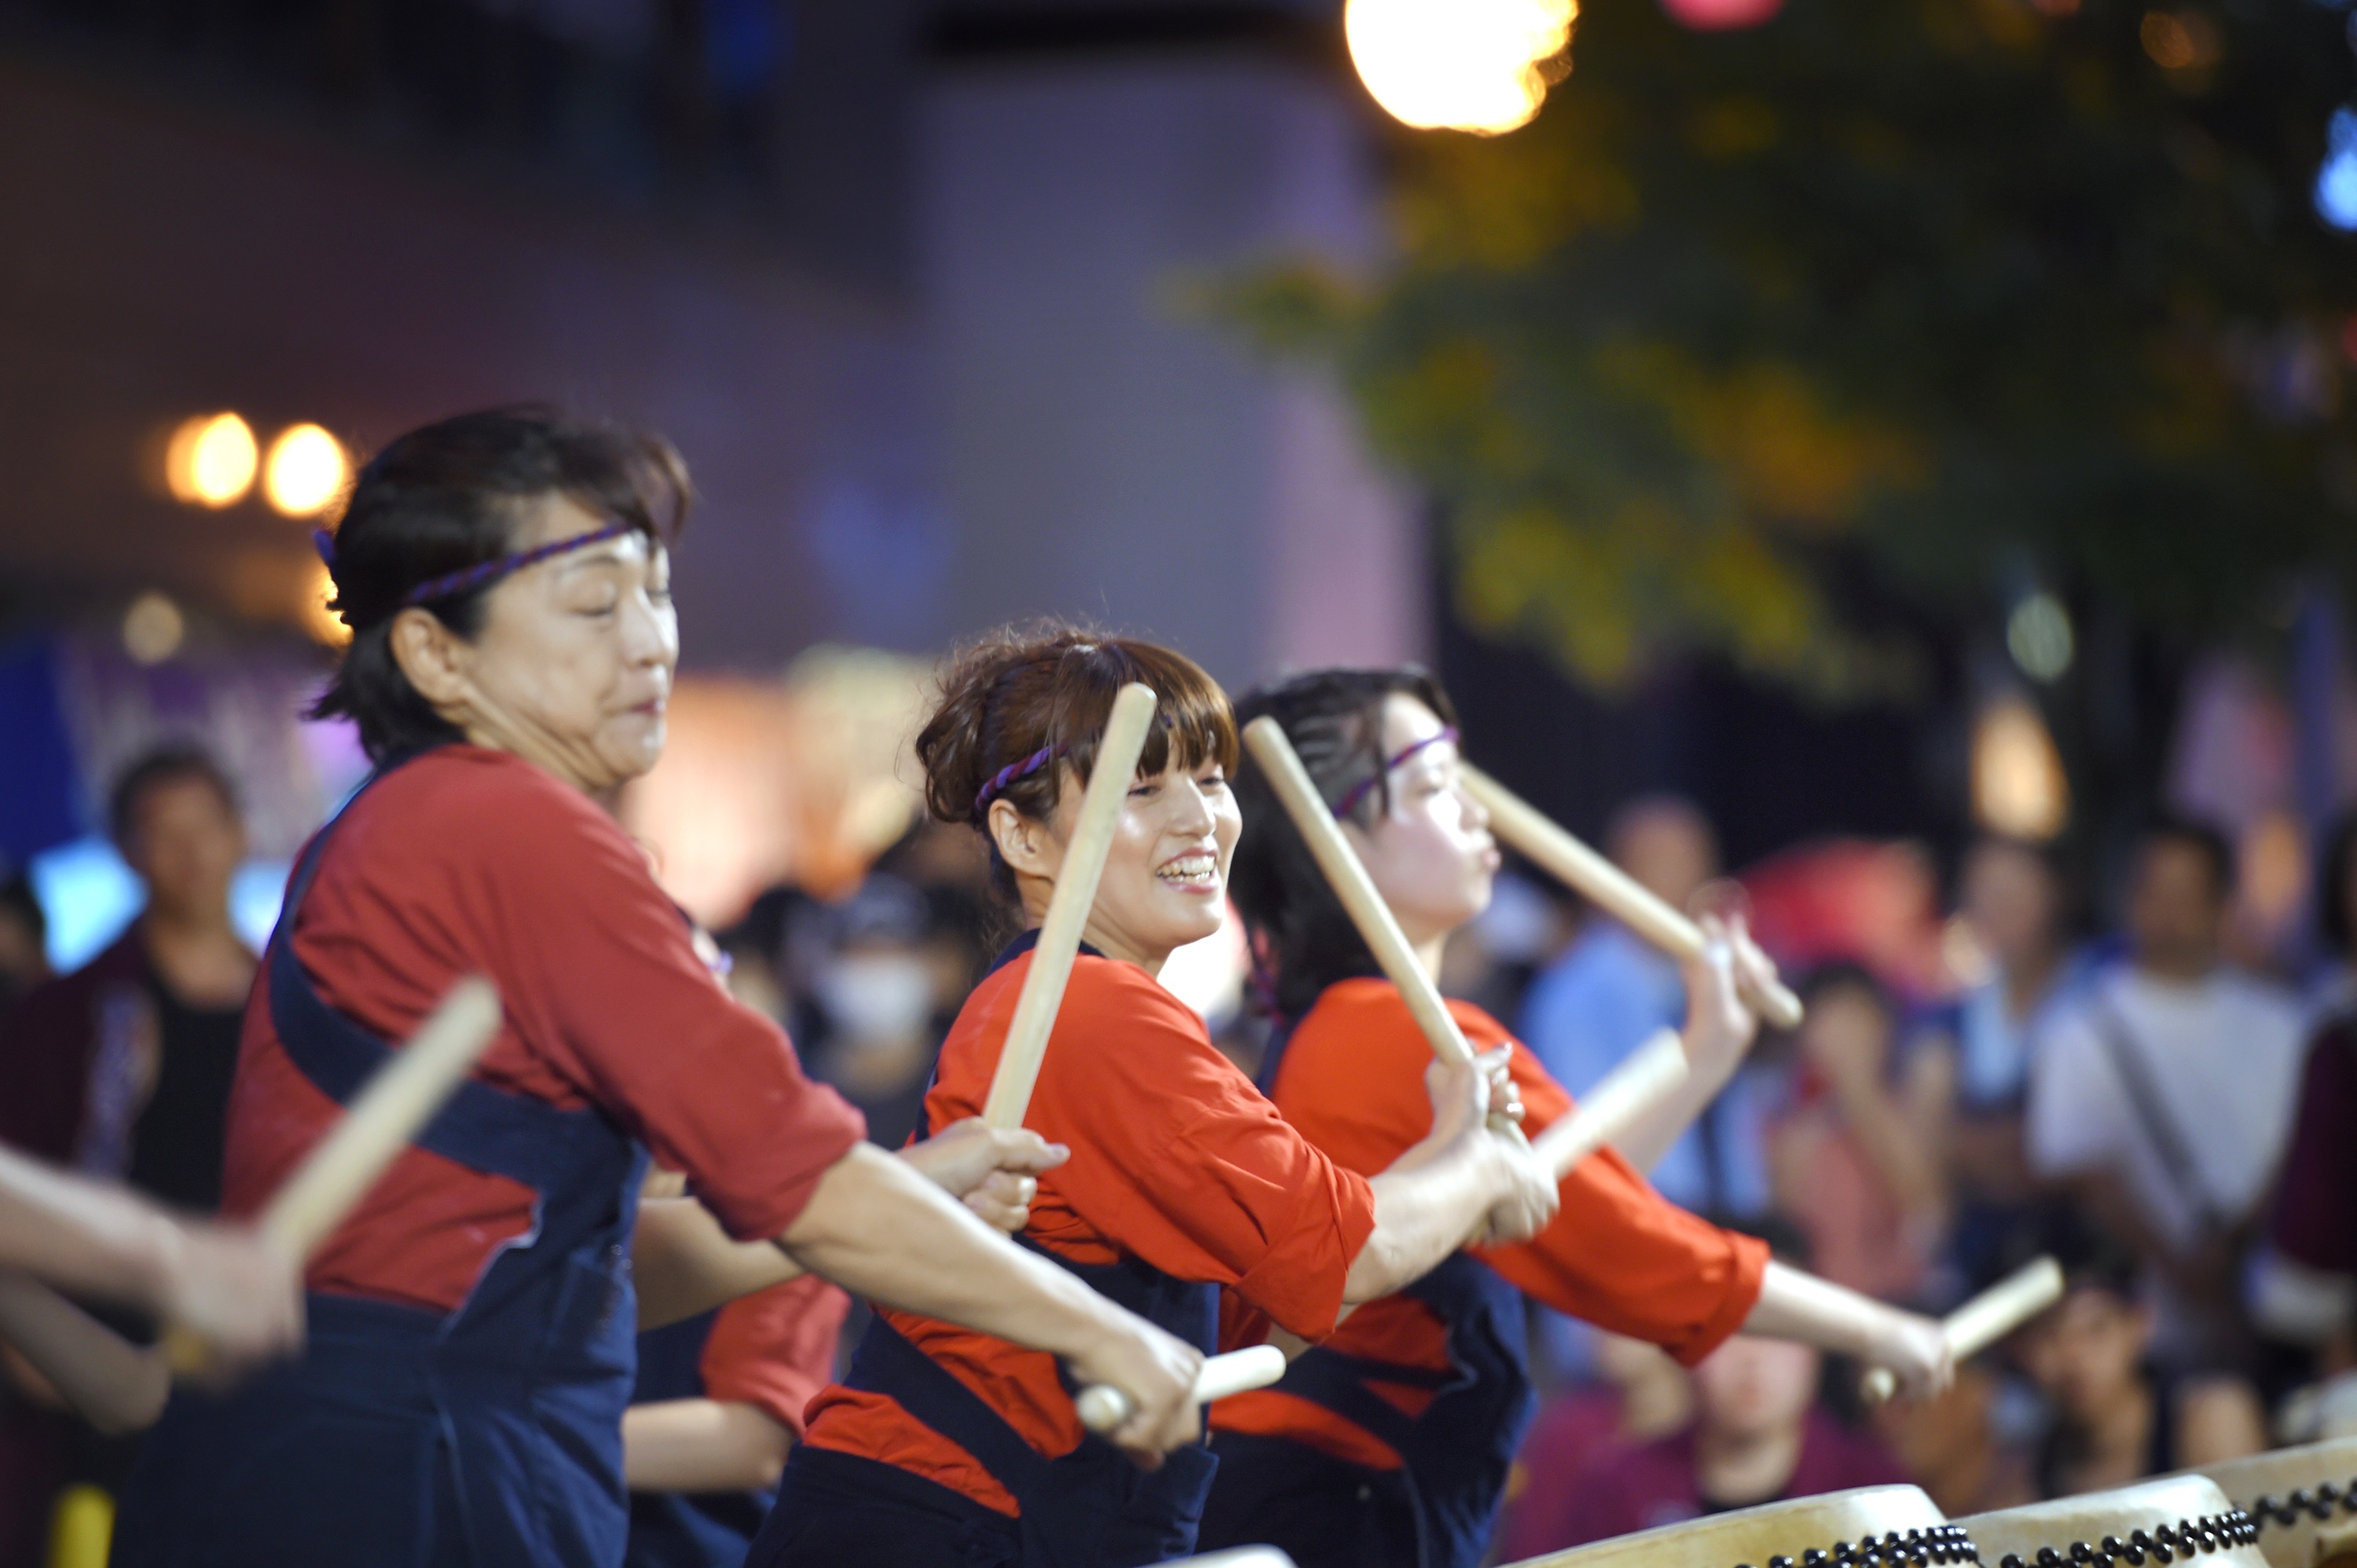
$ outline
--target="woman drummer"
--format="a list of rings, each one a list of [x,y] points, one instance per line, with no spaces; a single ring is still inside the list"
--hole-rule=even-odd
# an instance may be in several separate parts
[[[784,1036],[719,988],[607,802],[658,758],[678,646],[666,554],[687,500],[683,471],[662,442],[524,409],[461,416],[401,437],[361,474],[331,550],[339,610],[354,635],[317,712],[355,719],[377,772],[301,856],[246,1021],[227,1135],[225,1209],[253,1212],[336,1119],[339,1105],[460,975],[487,973],[504,1001],[504,1028],[472,1078],[308,1265],[308,1353],[224,1402],[176,1396],[125,1490],[115,1542],[117,1564],[619,1564],[627,1531],[619,1431],[633,1374],[632,1224],[649,1154],[693,1184],[688,1208],[742,1243],[769,1243],[847,1288],[1039,1347],[1145,1402],[1122,1439],[1149,1455],[1189,1436],[1196,1353],[1017,1250],[899,1160],[864,1145],[858,1114],[802,1076]],[[667,1273],[643,1236],[637,1250],[652,1294]],[[1016,1165],[1053,1157],[1007,1147]]]
[[[1394,1171],[1346,1172],[1301,1139],[1212,1045],[1201,1020],[1155,978],[1172,950],[1218,929],[1239,819],[1227,782],[1238,739],[1225,694],[1182,655],[1141,641],[1055,629],[985,641],[955,662],[917,746],[933,815],[985,832],[995,881],[1027,927],[969,999],[946,1040],[923,1112],[928,1126],[974,1113],[986,1096],[1100,736],[1120,687],[1137,681],[1158,693],[1157,717],[1124,808],[1025,1122],[1071,1149],[1070,1162],[1042,1176],[1022,1241],[1206,1350],[1217,1334],[1222,1289],[1293,1336],[1329,1334],[1342,1311],[1407,1283],[1453,1251],[1485,1219],[1504,1235],[1527,1235],[1553,1211],[1553,1186],[1529,1157],[1483,1129],[1490,1064],[1433,1073],[1424,1126]],[[1182,1449],[1146,1475],[1084,1434],[1049,1358],[921,1314],[885,1311],[865,1337],[845,1382],[815,1399],[750,1568],[928,1568],[943,1563],[1124,1568],[1188,1552],[1213,1461],[1202,1448]]]
[[[1216,1406],[1214,1451],[1222,1459],[1202,1545],[1279,1544],[1307,1568],[1347,1563],[1466,1568],[1480,1560],[1532,1404],[1518,1290],[1557,1310],[1659,1345],[1690,1366],[1738,1330],[1799,1339],[1892,1368],[1913,1392],[1944,1381],[1947,1358],[1938,1327],[1770,1261],[1761,1243],[1707,1224],[1662,1199],[1619,1152],[1587,1158],[1562,1181],[1557,1219],[1529,1241],[1462,1251],[1392,1298],[1366,1306],[1272,1389]],[[1263,1083],[1286,1119],[1346,1169],[1382,1169],[1421,1135],[1426,1114],[1414,1091],[1432,1051],[1396,989],[1385,981],[1262,774],[1249,767],[1238,784],[1248,825],[1237,854],[1234,896],[1272,979],[1281,1031],[1263,1066]],[[1289,681],[1243,701],[1241,718],[1276,717],[1413,944],[1436,975],[1448,936],[1487,907],[1498,858],[1481,811],[1459,787],[1451,704],[1429,676],[1412,670],[1327,671]],[[1664,1150],[1739,1058],[1756,1026],[1735,990],[1735,962],[1767,969],[1737,924],[1713,961],[1688,966],[1686,1046],[1696,1090],[1621,1142]],[[1526,1049],[1512,1049],[1509,1067],[1533,1132],[1567,1113],[1572,1102]],[[1476,1050],[1511,1047],[1509,1032],[1478,1007],[1450,1004]]]

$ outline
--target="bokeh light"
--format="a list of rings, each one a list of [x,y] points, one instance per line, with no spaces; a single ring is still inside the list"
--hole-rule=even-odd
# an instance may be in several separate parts
[[[1539,65],[1564,51],[1577,8],[1574,0],[1349,0],[1344,16],[1345,33],[1354,65],[1372,96],[1387,113],[1409,126],[1496,134],[1518,128],[1535,115],[1547,90]]]
[[[167,483],[174,498],[184,502],[219,509],[233,505],[246,495],[253,484],[259,462],[259,448],[251,426],[233,412],[189,418],[176,428],[167,450]]]
[[[1682,25],[1697,31],[1732,30],[1762,25],[1781,10],[1781,0],[1663,0],[1664,9]]]
[[[2009,693],[1992,701],[1979,714],[1973,734],[1970,768],[1974,813],[1980,825],[1991,832],[2032,842],[2044,842],[2058,836],[2069,821],[2070,789],[2056,746],[2038,710],[2021,694]]]
[[[2334,227],[2345,231],[2357,230],[2357,111],[2342,109],[2334,111],[2328,127],[2328,155],[2319,173],[2314,192],[2314,203],[2319,215]]]
[[[2007,650],[2025,675],[2041,682],[2052,682],[2067,671],[2074,659],[2075,644],[2072,623],[2064,607],[2054,596],[2042,590],[2027,595],[2011,612],[2006,627]]]
[[[185,640],[185,618],[176,603],[163,593],[151,591],[139,596],[127,609],[120,630],[125,653],[136,663],[152,666],[167,661],[178,652]]]
[[[336,501],[350,476],[350,463],[343,447],[335,436],[318,424],[304,423],[287,428],[273,442],[263,474],[264,493],[270,505],[284,515],[300,518],[317,515]]]
[[[2176,71],[2201,70],[2217,62],[2222,43],[2215,23],[2198,11],[2188,9],[2175,12],[2158,10],[2147,12],[2139,24],[2139,38],[2149,58],[2165,70]]]

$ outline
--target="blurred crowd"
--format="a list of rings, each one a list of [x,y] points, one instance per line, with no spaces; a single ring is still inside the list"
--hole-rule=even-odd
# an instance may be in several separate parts
[[[1951,876],[1944,981],[1889,960],[1890,943],[1816,951],[1800,983],[1808,1017],[1793,1035],[1764,1036],[1731,1085],[1649,1174],[1673,1200],[1763,1238],[1777,1255],[1886,1300],[1940,1313],[2043,1252],[2062,1262],[2069,1286],[2061,1306],[1961,1369],[1953,1391],[1931,1403],[1870,1408],[1858,1397],[1859,1371],[1793,1345],[1738,1337],[1690,1369],[1654,1349],[1535,1311],[1531,1329],[1549,1397],[1517,1466],[1501,1561],[1788,1495],[1912,1479],[1953,1516],[2093,1488],[2338,1428],[2357,1350],[2357,1148],[2342,1133],[2357,1096],[2357,833],[2330,834],[2316,884],[2316,972],[2261,973],[2225,956],[2238,872],[2227,840],[2201,823],[2168,819],[2144,831],[2117,888],[2074,887],[2045,848],[1991,837],[1966,846]],[[256,961],[229,918],[229,883],[246,849],[234,784],[199,751],[172,748],[138,762],[113,791],[112,833],[147,891],[145,912],[105,953],[69,976],[46,972],[42,908],[22,875],[0,882],[0,1140],[198,1212],[213,1208],[238,1020]],[[917,825],[838,898],[778,887],[714,940],[730,990],[786,1025],[811,1069],[866,1112],[874,1140],[896,1146],[917,1130],[935,1054],[955,1012],[1008,932],[994,929],[979,849],[969,833]],[[1619,925],[1510,870],[1489,913],[1451,950],[1444,985],[1511,1019],[1554,1075],[1578,1094],[1659,1029],[1681,1024],[1684,993],[1676,965]],[[59,1488],[119,1477],[129,1442],[73,1423],[27,1366],[0,1358],[0,1563],[27,1560]],[[1722,872],[1711,824],[1686,801],[1652,797],[1621,811],[1605,845],[1624,870],[1677,907],[1726,908],[1744,895]],[[1240,940],[1165,977],[1210,1016],[1222,1045],[1250,1072],[1267,1026],[1251,1004]]]
[[[2344,1131],[2357,1039],[2351,912],[2357,900],[2357,840],[2347,822],[2329,837],[2315,885],[2318,966],[2269,973],[2228,959],[2239,874],[2229,841],[2202,822],[2163,818],[2142,830],[2115,887],[2074,887],[2047,848],[1994,837],[1967,844],[1953,867],[1941,980],[1886,961],[1871,939],[1818,952],[1799,981],[1808,1016],[1790,1037],[1764,1036],[1734,1084],[1651,1174],[1674,1200],[1768,1238],[1777,1253],[1873,1296],[1940,1314],[2043,1253],[2063,1265],[2065,1300],[2008,1342],[1961,1367],[1954,1390],[1932,1403],[1869,1408],[1859,1396],[1860,1371],[1802,1348],[1738,1337],[1695,1367],[1556,1318],[1534,1325],[1555,1390],[1523,1454],[1500,1554],[1505,1561],[1731,1507],[1880,1481],[1917,1482],[1952,1516],[2082,1492],[2340,1429],[2357,1297],[2357,1174]],[[1656,1030],[1680,1023],[1684,999],[1674,965],[1616,923],[1555,906],[1556,932],[1534,942],[1531,916],[1501,898],[1510,927],[1491,951],[1453,955],[1458,981],[1521,1021],[1522,1037],[1577,1094]],[[1710,824],[1684,801],[1647,799],[1621,811],[1608,845],[1620,865],[1674,905],[1700,907],[1741,897],[1720,875]]]

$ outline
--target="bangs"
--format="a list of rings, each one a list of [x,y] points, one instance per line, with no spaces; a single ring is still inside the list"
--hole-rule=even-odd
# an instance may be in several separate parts
[[[666,439],[650,433],[596,429],[570,443],[565,482],[556,487],[587,510],[621,523],[645,537],[651,547],[673,547],[678,542],[694,496],[683,460]]]
[[[1071,674],[1054,738],[1066,747],[1066,761],[1083,786],[1092,775],[1095,755],[1120,688],[1133,682],[1146,685],[1157,694],[1157,713],[1139,761],[1140,776],[1156,777],[1175,767],[1190,771],[1213,761],[1232,775],[1240,760],[1239,735],[1232,705],[1224,691],[1189,658],[1157,645],[1122,638],[1092,642],[1076,641],[1068,648],[1063,661]]]

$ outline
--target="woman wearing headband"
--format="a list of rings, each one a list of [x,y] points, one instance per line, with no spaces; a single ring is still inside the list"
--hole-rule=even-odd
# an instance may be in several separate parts
[[[946,1040],[923,1112],[928,1125],[974,1114],[985,1102],[1101,735],[1121,686],[1139,681],[1157,693],[1157,716],[1122,812],[1025,1122],[1071,1149],[1070,1161],[1042,1176],[1022,1242],[1204,1349],[1213,1348],[1224,1288],[1263,1338],[1270,1323],[1305,1339],[1325,1336],[1348,1306],[1385,1295],[1448,1254],[1486,1219],[1500,1234],[1528,1235],[1552,1213],[1554,1190],[1534,1163],[1486,1131],[1487,1067],[1420,1077],[1421,1126],[1395,1160],[1353,1175],[1307,1144],[1213,1046],[1201,1019],[1155,979],[1172,950],[1218,929],[1239,819],[1227,782],[1238,739],[1225,693],[1182,655],[1141,641],[1053,629],[987,641],[956,661],[917,745],[931,812],[985,833],[995,883],[1025,929],[968,1001]],[[862,1342],[845,1382],[816,1399],[749,1568],[926,1568],[947,1563],[1114,1568],[1189,1552],[1213,1461],[1202,1448],[1181,1449],[1146,1475],[1083,1433],[1050,1359],[919,1313],[883,1311]]]
[[[354,634],[317,711],[354,719],[377,771],[300,857],[247,1015],[228,1123],[224,1210],[253,1213],[335,1122],[344,1102],[461,975],[485,973],[500,989],[505,1024],[477,1070],[307,1266],[309,1348],[226,1402],[176,1395],[124,1490],[113,1552],[116,1564],[619,1564],[627,1531],[620,1437],[638,1325],[630,1255],[671,1317],[784,1277],[799,1264],[870,1296],[1007,1336],[1134,1392],[1141,1413],[1121,1436],[1147,1456],[1190,1435],[1196,1353],[1008,1243],[902,1162],[864,1144],[858,1114],[803,1077],[781,1032],[728,997],[695,953],[689,929],[606,808],[660,756],[678,642],[666,554],[687,502],[685,474],[667,444],[535,410],[457,417],[399,438],[361,473],[331,548],[337,608]],[[1017,1187],[1056,1155],[1041,1143],[987,1134],[944,1139],[962,1191],[1001,1165]],[[695,1193],[632,1224],[650,1154]]]
[[[1661,1199],[1622,1155],[1608,1150],[1583,1161],[1561,1184],[1557,1219],[1528,1241],[1461,1251],[1394,1297],[1367,1306],[1294,1365],[1277,1388],[1225,1401],[1212,1413],[1221,1470],[1203,1531],[1203,1546],[1276,1543],[1303,1564],[1468,1568],[1482,1560],[1512,1460],[1533,1410],[1519,1294],[1664,1348],[1690,1366],[1738,1330],[1796,1338],[1891,1367],[1913,1393],[1941,1385],[1948,1364],[1938,1327],[1770,1261],[1761,1243],[1707,1224]],[[1271,980],[1281,1028],[1263,1068],[1263,1087],[1305,1137],[1349,1169],[1381,1169],[1419,1136],[1426,1114],[1413,1090],[1432,1051],[1396,990],[1384,979],[1263,776],[1248,768],[1238,783],[1248,825],[1236,856],[1234,896]],[[1435,974],[1448,934],[1486,908],[1498,859],[1484,814],[1459,786],[1451,703],[1428,675],[1409,671],[1336,671],[1299,677],[1245,699],[1241,718],[1276,717],[1408,938]],[[1737,965],[1766,971],[1738,923],[1717,928],[1712,960],[1687,967],[1689,1017],[1683,1040],[1704,1093],[1733,1069],[1756,1026],[1735,988]],[[1569,1112],[1571,1101],[1523,1048],[1508,1058],[1533,1133]],[[1664,1150],[1703,1102],[1697,1091],[1621,1143]],[[1512,1047],[1509,1032],[1478,1007],[1450,1004],[1476,1050]]]

